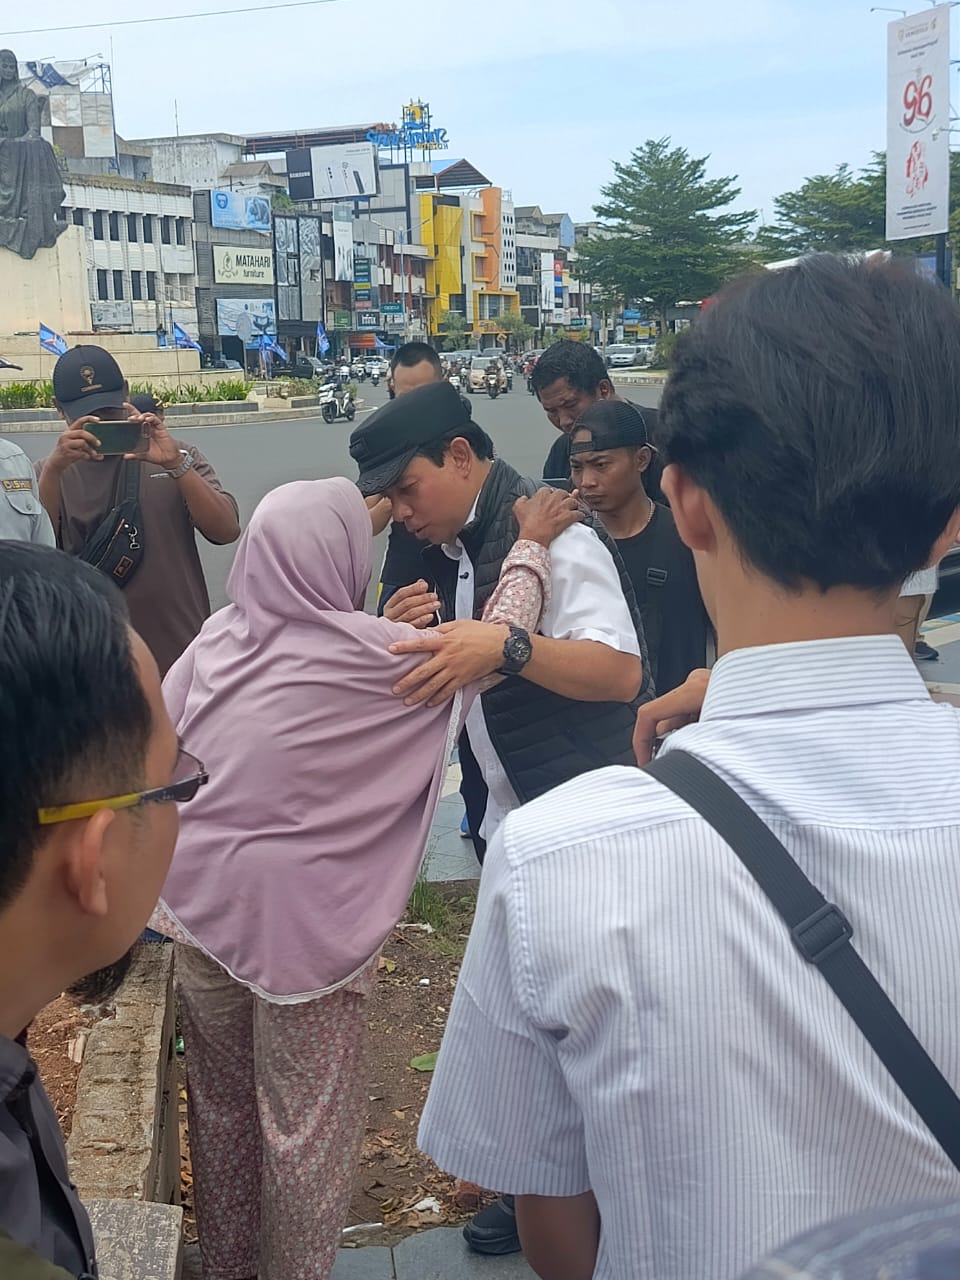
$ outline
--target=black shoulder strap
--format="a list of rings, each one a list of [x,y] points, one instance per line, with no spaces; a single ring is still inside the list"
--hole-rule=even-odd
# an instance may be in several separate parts
[[[121,480],[123,492],[123,501],[138,501],[140,494],[142,464],[138,461],[124,460],[122,464],[122,475]]]
[[[816,965],[907,1098],[956,1167],[960,1170],[960,1100],[851,943],[853,928],[838,907],[826,900],[767,826],[731,788],[698,759],[681,750],[670,750],[647,766],[645,771],[695,809],[735,852],[789,928],[792,941],[805,961]]]

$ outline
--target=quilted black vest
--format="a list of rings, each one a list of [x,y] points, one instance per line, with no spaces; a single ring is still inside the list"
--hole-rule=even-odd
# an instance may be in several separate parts
[[[490,738],[516,794],[524,803],[587,771],[611,765],[635,766],[632,739],[637,707],[654,696],[642,624],[631,583],[613,542],[598,520],[589,520],[617,567],[622,588],[639,641],[644,677],[638,697],[631,703],[585,702],[569,699],[518,677],[509,677],[482,695],[482,705]],[[459,535],[474,568],[474,617],[478,618],[497,583],[504,560],[517,537],[518,527],[511,509],[518,497],[532,494],[540,485],[522,476],[500,459],[495,461],[480,496],[476,517]],[[445,618],[455,618],[456,575],[453,562],[436,546],[423,553],[435,576]]]

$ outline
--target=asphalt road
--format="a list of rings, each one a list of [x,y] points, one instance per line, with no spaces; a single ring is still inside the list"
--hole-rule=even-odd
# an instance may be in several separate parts
[[[274,487],[293,480],[357,474],[349,455],[348,443],[352,425],[343,420],[327,426],[319,416],[313,418],[183,430],[177,434],[207,455],[225,486],[238,498],[242,522],[246,523],[261,498]],[[493,437],[498,452],[520,471],[538,477],[556,433],[533,396],[528,394],[519,379],[514,391],[495,400],[479,395],[473,397],[474,417]],[[213,547],[201,540],[201,552],[214,609],[225,603],[225,582],[233,559],[234,547]],[[16,441],[34,461],[49,453],[56,440],[56,432],[16,434]],[[384,383],[374,389],[368,381],[360,386],[361,409],[357,421],[387,400]],[[654,406],[659,401],[659,389],[628,389],[629,398]]]

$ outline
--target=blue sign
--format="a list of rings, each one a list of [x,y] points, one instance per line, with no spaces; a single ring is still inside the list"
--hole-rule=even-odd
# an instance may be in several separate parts
[[[402,315],[404,308],[402,303],[397,302],[395,303],[382,303],[380,307],[381,312],[385,314],[396,315]]]
[[[263,196],[223,190],[214,190],[210,192],[211,206],[211,225],[218,228],[267,232],[271,231],[271,207],[269,199]]]
[[[446,128],[433,127],[429,105],[419,101],[410,103],[403,108],[402,124],[394,129],[381,131],[372,128],[366,135],[366,139],[380,149],[410,151],[447,149],[449,145]]]
[[[624,309],[622,318],[624,323],[639,323],[641,320],[641,313],[639,309]]]

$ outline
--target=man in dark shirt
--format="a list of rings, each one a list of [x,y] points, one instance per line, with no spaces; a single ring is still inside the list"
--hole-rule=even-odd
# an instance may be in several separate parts
[[[67,988],[91,1004],[107,1000],[122,980],[127,955],[154,907],[172,857],[178,826],[176,802],[190,799],[205,778],[200,764],[182,753],[164,706],[157,665],[142,639],[130,629],[124,598],[101,572],[58,551],[19,542],[0,542],[0,859],[0,1195],[0,1232],[8,1258],[12,1241],[76,1278],[96,1273],[91,1224],[70,1181],[62,1133],[27,1048],[25,1028],[46,1004]]]
[[[700,593],[693,557],[679,537],[671,510],[650,498],[644,484],[654,452],[645,421],[646,413],[621,400],[599,400],[579,416],[569,437],[571,480],[584,502],[599,516],[615,543],[631,579],[643,621],[651,670],[659,696],[682,684],[691,671],[705,666],[709,623]]]
[[[381,572],[378,608],[380,614],[392,595],[401,588],[411,585],[424,577],[423,550],[426,544],[405,529],[402,523],[392,522],[385,558]],[[436,351],[426,343],[412,342],[400,346],[391,359],[388,386],[391,397],[400,396],[428,383],[444,381],[441,362]]]

